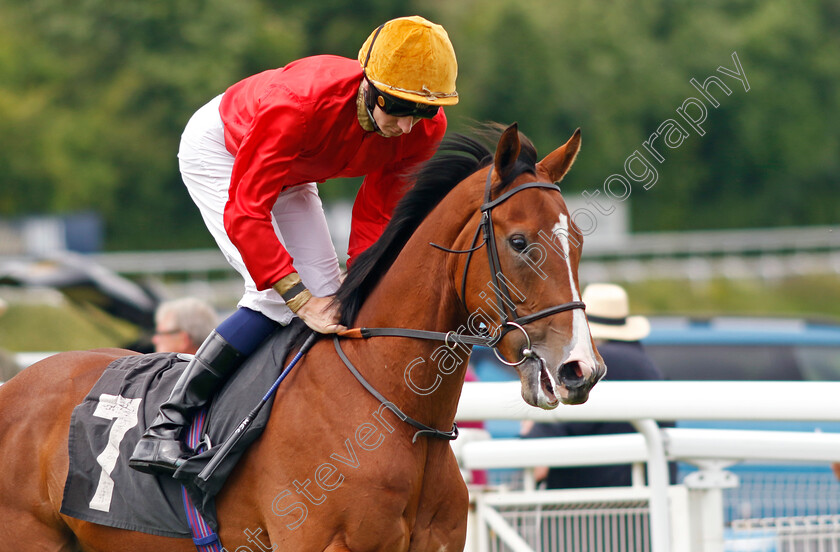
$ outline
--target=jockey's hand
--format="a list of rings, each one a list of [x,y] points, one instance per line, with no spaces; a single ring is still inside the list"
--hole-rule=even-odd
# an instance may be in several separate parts
[[[338,323],[339,319],[339,315],[338,304],[334,302],[332,296],[324,297],[318,297],[312,296],[296,313],[312,330],[324,334],[337,333],[346,330],[346,327]]]

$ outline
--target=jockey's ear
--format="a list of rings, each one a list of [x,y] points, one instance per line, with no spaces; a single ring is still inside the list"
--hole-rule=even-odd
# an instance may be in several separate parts
[[[541,161],[537,165],[538,174],[542,173],[553,182],[560,182],[572,165],[580,148],[581,142],[581,132],[579,127],[567,142],[562,146],[558,148],[548,155]]]
[[[518,130],[518,124],[513,122],[503,133],[497,147],[494,160],[494,165],[497,181],[504,181],[510,174],[518,159],[521,147]]]

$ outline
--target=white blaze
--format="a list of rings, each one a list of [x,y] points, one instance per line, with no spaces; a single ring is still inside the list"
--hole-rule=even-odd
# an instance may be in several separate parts
[[[595,355],[592,345],[589,330],[584,311],[580,309],[573,309],[573,316],[572,335],[566,361],[583,361],[591,367],[595,367]],[[565,260],[570,288],[572,295],[572,301],[581,301],[581,296],[575,280],[571,264],[571,253],[569,241],[569,217],[561,213],[558,221],[552,229],[552,233],[557,237]]]

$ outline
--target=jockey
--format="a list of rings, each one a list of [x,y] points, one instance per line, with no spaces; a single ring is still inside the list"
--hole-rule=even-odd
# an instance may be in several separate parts
[[[316,185],[332,178],[366,176],[353,205],[348,265],[381,235],[399,198],[406,192],[405,172],[432,156],[447,127],[442,106],[457,104],[455,53],[444,27],[415,16],[390,20],[373,31],[359,51],[358,60],[326,55],[303,58],[278,69],[265,71],[236,83],[194,114],[183,133],[178,157],[182,177],[206,224],[229,263],[245,278],[245,292],[235,313],[221,323],[202,344],[135,449],[129,464],[138,471],[172,473],[193,452],[179,439],[194,410],[204,405],[232,372],[278,327],[288,325],[296,314],[314,331],[331,334],[343,330],[333,296],[340,285],[340,271]]]

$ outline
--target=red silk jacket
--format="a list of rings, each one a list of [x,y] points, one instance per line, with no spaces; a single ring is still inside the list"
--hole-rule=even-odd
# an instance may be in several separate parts
[[[356,99],[362,75],[358,61],[335,56],[313,56],[296,61],[282,68],[262,72],[234,84],[225,93],[219,107],[225,130],[225,147],[235,158],[224,218],[226,232],[241,254],[247,268],[258,288],[263,290],[294,271],[292,258],[276,237],[271,221],[271,209],[281,191],[309,182],[321,183],[331,178],[366,176],[353,206],[351,233],[348,252],[351,261],[380,236],[407,187],[402,174],[432,156],[446,129],[446,119],[442,109],[434,119],[421,119],[407,135],[388,138],[364,130],[358,122]]]

